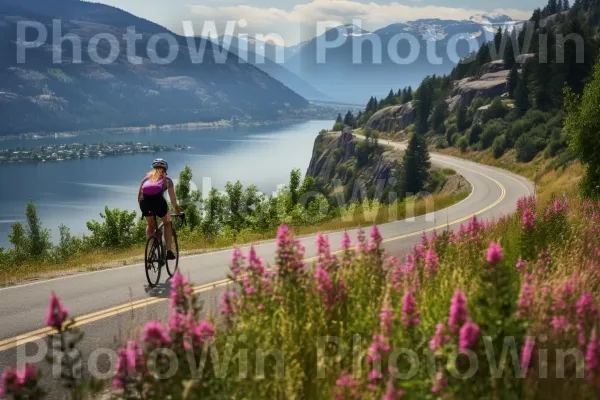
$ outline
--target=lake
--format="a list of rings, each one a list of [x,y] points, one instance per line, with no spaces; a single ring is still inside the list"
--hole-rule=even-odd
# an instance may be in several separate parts
[[[86,221],[97,219],[105,207],[138,210],[137,193],[141,179],[150,169],[153,158],[163,158],[169,162],[169,175],[175,179],[186,164],[191,166],[194,175],[193,184],[205,194],[213,187],[222,190],[227,182],[240,180],[245,186],[253,184],[265,193],[270,194],[289,181],[289,174],[292,169],[299,167],[304,175],[310,161],[314,140],[320,130],[332,128],[334,121],[317,120],[293,124],[262,127],[244,127],[152,132],[117,134],[110,133],[80,136],[69,138],[51,138],[0,141],[0,148],[33,147],[50,144],[70,143],[127,142],[192,146],[189,151],[114,156],[99,159],[89,158],[42,164],[21,163],[0,165],[0,178],[3,188],[0,192],[0,247],[9,247],[8,236],[12,223],[24,220],[25,204],[32,199],[44,226],[51,229],[54,241],[58,236],[58,226],[62,223],[69,227],[74,234],[87,233]]]

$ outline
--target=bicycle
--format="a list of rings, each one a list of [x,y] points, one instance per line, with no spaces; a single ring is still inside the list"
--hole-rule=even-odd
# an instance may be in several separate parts
[[[172,220],[171,228],[172,232],[172,238],[173,250],[176,256],[176,260],[167,260],[166,244],[163,232],[163,223],[158,224],[156,215],[152,214],[155,222],[156,230],[154,234],[147,239],[145,250],[145,264],[146,276],[150,287],[153,288],[159,283],[162,267],[165,266],[169,277],[173,277],[178,268],[179,258],[179,251],[176,230],[173,222],[174,218],[180,219],[182,227],[185,223],[185,213],[181,214],[171,214]],[[153,279],[154,274],[157,276]]]

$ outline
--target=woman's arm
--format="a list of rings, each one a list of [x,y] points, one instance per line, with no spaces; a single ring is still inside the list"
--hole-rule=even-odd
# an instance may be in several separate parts
[[[181,210],[177,202],[174,187],[172,180],[168,179],[168,192],[171,203],[173,206],[175,210],[176,214],[181,214]]]
[[[144,183],[146,180],[146,178],[144,178],[141,182],[139,187],[138,194],[138,199],[137,197],[138,203],[140,203],[141,199],[143,196],[142,187]]]

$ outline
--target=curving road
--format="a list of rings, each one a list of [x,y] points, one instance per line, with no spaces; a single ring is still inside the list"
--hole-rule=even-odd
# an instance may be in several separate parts
[[[138,334],[139,325],[151,318],[164,318],[167,311],[168,283],[148,292],[142,263],[129,266],[69,276],[0,289],[0,312],[2,323],[0,327],[0,368],[24,361],[23,356],[25,349],[31,361],[36,361],[35,354],[42,360],[44,345],[38,346],[50,331],[43,326],[50,292],[57,293],[86,334],[82,348],[84,356],[99,348],[114,348],[129,336]],[[380,230],[384,238],[384,247],[392,253],[399,254],[417,242],[421,233],[450,228],[454,229],[475,215],[482,218],[495,218],[513,211],[517,199],[533,193],[532,183],[521,177],[503,170],[443,155],[431,153],[432,162],[438,166],[452,168],[471,182],[473,190],[467,199],[444,210],[407,220],[380,225]],[[231,250],[226,250],[186,257],[180,260],[181,271],[197,285],[196,291],[202,295],[207,309],[215,308],[219,293],[224,290]],[[274,241],[255,245],[257,253],[266,261],[273,262],[275,246]],[[302,238],[308,259],[315,254],[314,236]],[[343,233],[333,233],[328,236],[335,251],[338,247]],[[380,142],[401,148],[405,145],[381,140]],[[106,364],[107,360],[101,357],[97,365]],[[350,231],[352,239],[356,237],[356,231]]]

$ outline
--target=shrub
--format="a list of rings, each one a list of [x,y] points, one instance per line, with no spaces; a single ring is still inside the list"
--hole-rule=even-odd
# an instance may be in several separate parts
[[[136,233],[136,227],[140,225],[136,223],[136,211],[130,212],[126,210],[114,209],[110,209],[106,205],[104,213],[100,213],[101,221],[92,220],[86,223],[87,227],[91,234],[85,238],[86,242],[91,246],[97,248],[122,248],[130,246],[139,239],[139,232]]]
[[[537,145],[537,139],[530,135],[524,135],[519,138],[515,144],[515,148],[518,161],[523,162],[528,162],[534,159],[537,154],[538,150]]]
[[[462,152],[464,152],[467,150],[469,143],[469,142],[466,137],[467,136],[462,136],[458,139],[457,144],[457,145]]]
[[[475,123],[471,128],[468,134],[468,144],[471,145],[475,144],[475,143],[479,142],[481,134],[483,133],[483,128],[479,123]]]
[[[486,149],[490,147],[493,143],[496,138],[497,137],[503,134],[506,128],[506,124],[501,120],[493,120],[486,125],[484,130],[481,136],[481,141],[482,149]]]
[[[501,157],[504,153],[505,152],[507,143],[506,138],[504,135],[502,135],[495,138],[492,147],[493,156],[497,159]]]
[[[435,147],[437,149],[444,149],[448,147],[448,143],[445,138],[441,137],[440,137],[436,140]]]

